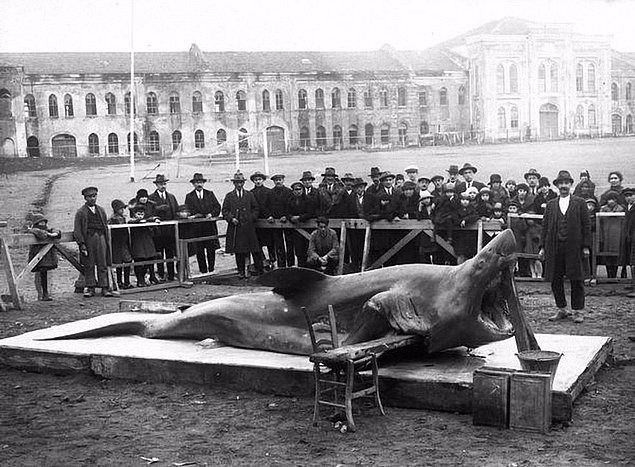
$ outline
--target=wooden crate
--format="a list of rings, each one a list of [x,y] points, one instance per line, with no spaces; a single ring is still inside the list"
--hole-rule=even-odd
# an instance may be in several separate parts
[[[551,407],[552,403],[551,396],[551,375],[538,373],[517,372],[511,375],[510,382],[510,415],[509,424],[510,428],[525,431],[540,432],[545,433],[549,431],[551,424]]]
[[[472,401],[473,423],[475,425],[493,426],[503,428],[507,428],[509,424],[509,397],[510,375],[516,370],[510,370],[498,368],[483,367],[474,371],[473,378],[473,396]]]

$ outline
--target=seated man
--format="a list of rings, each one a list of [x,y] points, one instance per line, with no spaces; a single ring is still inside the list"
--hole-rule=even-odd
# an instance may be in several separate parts
[[[311,233],[307,256],[307,267],[318,270],[330,275],[334,274],[338,263],[339,253],[339,244],[336,232],[332,229],[328,227],[328,219],[322,216],[317,218],[317,230]]]

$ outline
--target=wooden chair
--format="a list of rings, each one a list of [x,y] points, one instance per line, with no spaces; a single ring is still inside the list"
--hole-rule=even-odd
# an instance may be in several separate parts
[[[319,417],[320,405],[344,410],[350,432],[356,430],[352,412],[352,400],[362,397],[374,396],[377,406],[383,416],[385,412],[379,394],[377,355],[373,353],[358,357],[338,354],[337,356],[328,353],[333,349],[341,348],[339,340],[333,307],[328,305],[328,314],[311,319],[305,307],[301,307],[307,323],[314,353],[308,358],[314,364],[315,394],[313,424],[316,425]],[[372,385],[355,389],[356,375],[360,381],[359,372],[370,367],[372,371]]]

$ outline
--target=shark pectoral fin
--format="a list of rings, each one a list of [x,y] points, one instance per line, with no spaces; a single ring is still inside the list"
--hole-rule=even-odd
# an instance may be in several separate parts
[[[281,268],[269,272],[259,277],[257,282],[264,286],[273,287],[275,293],[286,296],[298,290],[305,290],[315,283],[326,280],[332,280],[333,278],[315,270],[295,267]]]
[[[382,292],[370,298],[366,304],[370,307],[377,308],[389,323],[391,327],[399,333],[424,335],[428,332],[430,325],[426,319],[418,314],[415,304],[411,296],[406,292],[402,290],[389,290],[391,291]]]
[[[390,323],[383,312],[382,307],[374,300],[379,294],[365,302],[361,310],[357,312],[354,322],[356,327],[350,330],[349,335],[343,343],[345,345],[350,345],[368,341],[383,337],[389,333],[392,329]]]

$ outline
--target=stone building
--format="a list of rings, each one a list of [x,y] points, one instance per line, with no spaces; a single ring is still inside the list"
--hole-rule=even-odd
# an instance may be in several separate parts
[[[635,82],[635,55],[612,52],[608,37],[575,34],[565,25],[545,25],[506,17],[424,51],[398,51],[388,46],[369,52],[203,52],[194,44],[187,53],[135,53],[134,112],[135,122],[134,148],[146,154],[170,154],[177,151],[211,154],[241,150],[279,152],[302,149],[383,148],[424,144],[432,140],[462,140],[537,139],[633,132],[631,82]],[[128,154],[130,137],[130,59],[127,53],[0,53],[0,156],[94,156]]]

